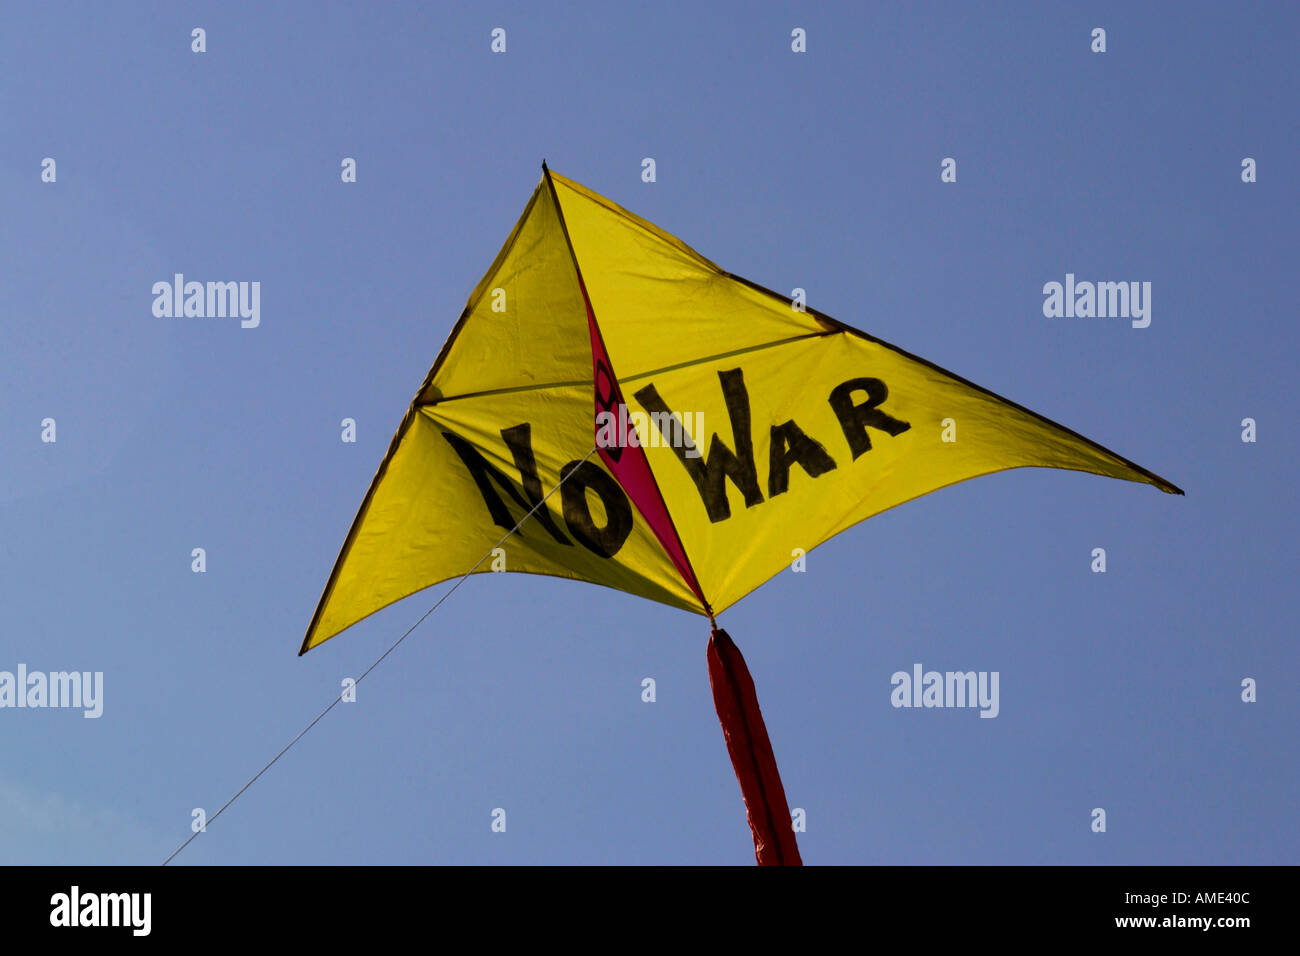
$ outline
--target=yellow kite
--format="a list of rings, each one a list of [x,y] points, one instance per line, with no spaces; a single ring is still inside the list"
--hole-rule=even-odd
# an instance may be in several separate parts
[[[743,658],[713,618],[788,566],[793,549],[809,550],[860,521],[934,490],[992,472],[1030,466],[1072,469],[1149,484],[1178,495],[1176,486],[1085,437],[907,352],[719,268],[676,237],[543,165],[543,176],[499,255],[477,287],[406,413],[350,528],[302,645],[301,654],[389,604],[441,581],[497,569],[554,575],[601,584],[703,615],[714,625],[708,654],[715,701],[746,803],[760,863],[795,863],[798,853],[778,775]]]

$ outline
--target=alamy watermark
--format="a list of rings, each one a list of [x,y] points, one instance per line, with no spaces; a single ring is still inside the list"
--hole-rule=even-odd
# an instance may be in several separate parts
[[[148,936],[151,931],[151,910],[152,894],[148,892],[99,893],[82,892],[79,886],[72,885],[68,893],[57,893],[50,897],[51,911],[49,921],[51,926],[60,928],[95,927],[113,927],[130,928],[134,937]]]
[[[239,317],[242,328],[256,328],[260,323],[260,282],[211,282],[185,281],[183,274],[176,273],[171,283],[164,280],[154,283],[151,291],[155,298],[152,309],[154,317],[167,318],[214,318]]]
[[[0,671],[0,708],[83,708],[83,717],[90,719],[99,718],[103,711],[103,672],[29,672],[25,664],[19,662],[16,672]]]
[[[1045,298],[1042,309],[1044,316],[1051,318],[1108,318],[1129,318],[1133,328],[1147,328],[1151,322],[1151,282],[1075,281],[1074,273],[1067,273],[1064,284],[1054,281],[1044,284],[1042,291]]]
[[[951,672],[923,671],[921,663],[915,663],[911,673],[900,671],[893,674],[890,681],[894,688],[891,694],[891,705],[896,708],[924,707],[929,708],[980,708],[980,718],[996,718],[1000,710],[999,697],[999,672]]]
[[[645,412],[641,411],[629,411],[625,404],[619,403],[616,414],[613,410],[603,409],[596,414],[596,444],[598,448],[631,447],[672,447],[685,448],[684,456],[688,458],[700,458],[702,453],[693,439],[704,434],[703,412],[684,413],[680,418],[677,413],[666,411]]]

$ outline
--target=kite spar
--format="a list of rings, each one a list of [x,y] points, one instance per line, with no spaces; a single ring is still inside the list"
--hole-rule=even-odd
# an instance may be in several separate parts
[[[543,165],[543,177],[498,256],[477,287],[406,413],[350,528],[300,649],[302,654],[383,607],[441,581],[490,569],[482,557],[505,528],[504,570],[558,576],[600,584],[702,615],[713,626],[706,655],[714,701],[748,814],[759,864],[799,864],[800,857],[775,760],[746,662],[715,616],[788,566],[795,548],[806,551],[868,517],[958,481],[1022,466],[1072,469],[1151,485],[1181,495],[1174,485],[1085,437],[918,357],[723,270],[677,238]]]

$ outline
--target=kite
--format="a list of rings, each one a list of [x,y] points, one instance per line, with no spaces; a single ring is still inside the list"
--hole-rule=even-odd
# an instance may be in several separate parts
[[[543,165],[541,180],[496,259],[476,288],[405,414],[352,523],[300,648],[303,654],[369,615],[438,582],[497,569],[558,576],[599,584],[701,615],[711,623],[707,659],[712,695],[744,800],[759,864],[800,864],[788,806],[748,668],[716,616],[789,565],[795,548],[807,551],[860,521],[955,482],[1021,466],[1070,469],[1153,485],[1165,493],[1182,494],[1173,484],[1075,432],[890,344],[724,270],[657,226]]]

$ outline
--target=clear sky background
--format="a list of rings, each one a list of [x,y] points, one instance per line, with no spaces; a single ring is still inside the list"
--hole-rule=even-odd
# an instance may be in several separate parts
[[[191,809],[215,810],[450,586],[444,584],[383,611],[300,659],[296,652],[344,536],[409,401],[540,178],[540,161],[660,225],[727,269],[782,292],[805,287],[810,304],[1085,434],[1185,488],[1186,498],[1092,475],[1034,468],[979,478],[906,504],[833,539],[721,617],[752,669],[790,803],[808,814],[800,845],[807,864],[1297,863],[1296,654],[1296,10],[1288,4],[505,4],[5,3],[0,35],[0,669],[104,671],[104,712],[0,710],[0,863],[160,863],[190,832]],[[475,577],[177,859],[183,864],[753,863],[745,813],[708,690],[703,619],[597,586],[518,574]],[[194,279],[261,281],[261,324],[153,317],[151,285],[179,271]],[[893,709],[889,676],[920,662],[928,669],[999,671],[1001,712]],[[1043,317],[1043,283],[1078,278],[1152,282],[1152,323]],[[942,158],[958,160],[958,183],[940,183]],[[1092,548],[1107,549],[1108,573],[1090,573]],[[339,181],[345,156],[358,159],[358,183]],[[1107,29],[1107,53],[1089,52],[1093,27]],[[507,30],[507,53],[488,51],[493,27]],[[207,29],[207,53],[191,53],[191,28]],[[1257,159],[1258,183],[1241,182],[1242,157]],[[343,417],[358,421],[357,443],[339,441]],[[39,441],[44,417],[57,419],[57,444]],[[641,182],[641,158],[656,158],[658,182]],[[790,52],[793,28],[807,29],[807,54]],[[1258,442],[1241,442],[1242,418],[1258,420]],[[57,183],[40,182],[42,158],[57,160]],[[206,548],[207,573],[191,573],[192,548]],[[1108,811],[1106,834],[1089,829],[1094,806]],[[657,680],[657,703],[641,702],[642,678]],[[1258,703],[1241,702],[1245,677],[1258,680]],[[490,832],[495,807],[507,809],[507,833]]]

